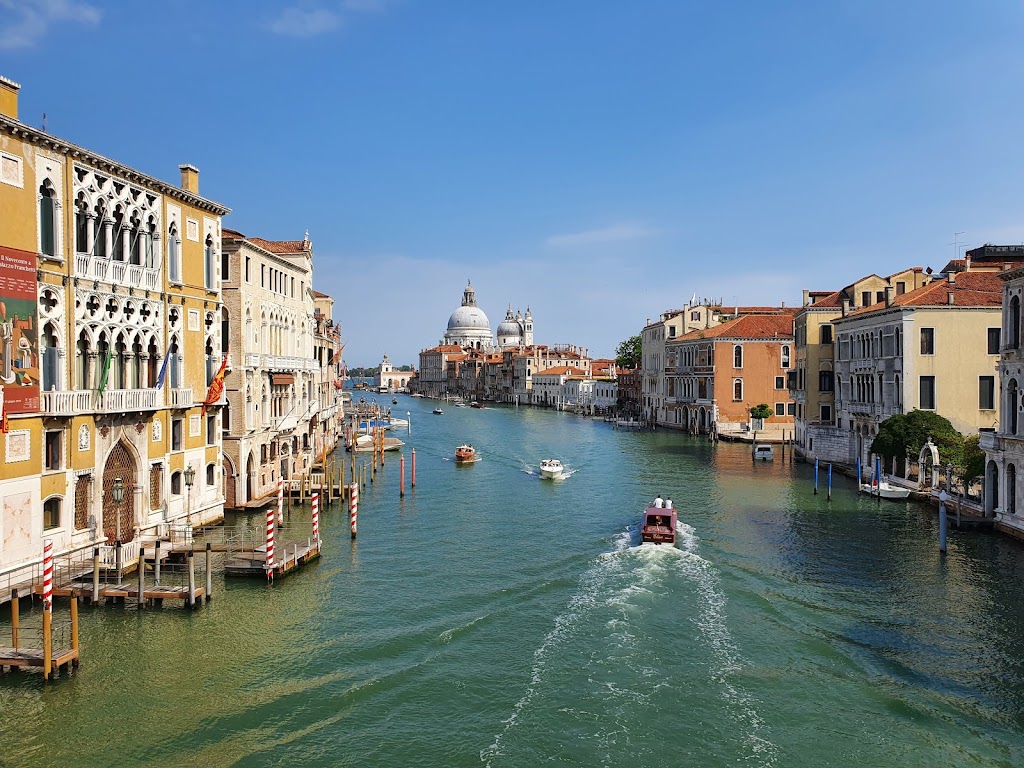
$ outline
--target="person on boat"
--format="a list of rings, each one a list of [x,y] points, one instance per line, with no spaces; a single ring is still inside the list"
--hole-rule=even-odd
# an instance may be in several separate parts
[[[672,502],[671,498],[667,498],[665,504],[665,508],[667,509],[671,509],[673,505],[672,506]]]
[[[654,501],[654,508],[664,508],[664,500],[659,494]]]

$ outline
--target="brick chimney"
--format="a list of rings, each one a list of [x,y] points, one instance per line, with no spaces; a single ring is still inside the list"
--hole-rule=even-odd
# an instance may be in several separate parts
[[[192,165],[188,164],[184,164],[179,166],[181,173],[181,186],[184,190],[198,195],[199,189],[199,169]]]
[[[804,289],[802,292],[802,302],[803,306],[810,306],[811,302],[810,301],[810,293],[808,289]]]
[[[951,271],[947,275],[947,281],[950,285],[951,284],[955,283],[956,279],[956,273]]]
[[[895,294],[895,288],[892,286],[886,286],[885,289],[885,303],[888,308],[892,306]]]
[[[951,306],[955,304],[955,292],[951,290],[947,292],[947,304]]]
[[[17,83],[0,75],[0,113],[6,116],[14,119],[18,119],[18,93],[21,86]]]
[[[842,316],[844,317],[848,315],[850,311],[851,305],[849,298],[842,298]]]

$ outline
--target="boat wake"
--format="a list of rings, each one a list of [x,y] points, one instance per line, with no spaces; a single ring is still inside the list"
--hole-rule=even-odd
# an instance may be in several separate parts
[[[673,582],[681,577],[694,588],[697,605],[692,621],[698,631],[692,642],[704,648],[705,667],[711,688],[740,735],[740,759],[755,765],[775,766],[778,748],[767,738],[767,727],[758,713],[756,700],[734,680],[744,665],[726,624],[726,602],[717,570],[697,553],[699,539],[691,526],[677,522],[677,546],[637,544],[639,529],[628,529],[616,536],[609,551],[599,555],[583,575],[566,607],[534,653],[528,685],[490,746],[481,751],[481,760],[488,766],[506,756],[520,758],[538,748],[531,745],[545,737],[546,720],[568,716],[577,720],[577,733],[594,726],[586,743],[597,752],[589,757],[592,764],[612,760],[624,749],[647,743],[659,744],[658,734],[646,732],[667,706],[678,706],[680,693],[675,652],[653,657],[650,650],[665,644],[655,628],[667,601],[681,598],[671,594]],[[550,701],[573,686],[579,701],[571,706]],[[590,646],[597,636],[604,647],[596,651]]]

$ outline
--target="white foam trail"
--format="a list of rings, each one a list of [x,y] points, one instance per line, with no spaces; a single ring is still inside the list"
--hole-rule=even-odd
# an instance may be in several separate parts
[[[751,760],[767,768],[777,765],[777,747],[765,736],[766,726],[758,712],[754,698],[734,685],[730,678],[744,666],[725,621],[727,599],[721,589],[717,570],[696,552],[699,540],[693,527],[677,520],[677,547],[649,544],[630,548],[632,535],[627,529],[614,538],[611,551],[602,553],[581,579],[580,587],[570,600],[566,611],[554,619],[554,626],[535,652],[529,685],[490,746],[481,751],[480,756],[489,768],[493,758],[503,755],[502,745],[508,733],[517,725],[522,714],[529,706],[543,682],[548,662],[561,644],[569,639],[586,615],[597,605],[622,606],[623,616],[607,621],[610,636],[625,653],[636,648],[636,639],[630,630],[636,595],[651,593],[664,580],[659,571],[666,567],[677,568],[694,582],[701,596],[699,613],[692,619],[713,655],[712,680],[722,691],[721,695],[731,706],[734,718],[745,734]],[[605,683],[612,696],[644,701],[651,694],[616,687],[613,683]],[[608,586],[631,569],[626,585],[601,600]],[[644,677],[657,676],[657,670],[641,668],[636,671]],[[636,568],[638,558],[643,566]]]

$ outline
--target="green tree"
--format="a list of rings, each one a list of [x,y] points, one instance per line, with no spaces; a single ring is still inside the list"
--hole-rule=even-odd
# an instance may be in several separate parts
[[[621,342],[616,348],[616,365],[621,368],[632,369],[638,368],[641,364],[642,350],[642,343],[640,335],[635,335]]]
[[[946,418],[934,412],[915,409],[905,414],[897,414],[890,417],[882,423],[871,447],[871,451],[890,461],[894,459],[903,460],[909,457],[916,460],[918,454],[929,438],[938,449],[940,461],[943,465],[949,462],[957,465],[963,461],[964,438]]]
[[[770,418],[773,414],[772,408],[767,404],[762,403],[750,409],[750,414],[752,418],[757,419],[762,419],[762,420]]]

